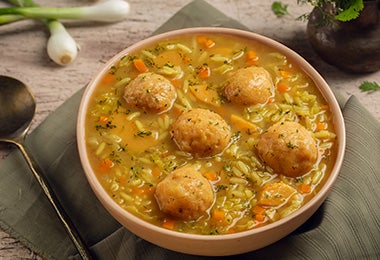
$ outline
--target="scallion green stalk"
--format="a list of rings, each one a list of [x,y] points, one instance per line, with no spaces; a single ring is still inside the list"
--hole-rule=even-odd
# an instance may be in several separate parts
[[[5,24],[11,23],[23,20],[25,19],[25,17],[21,15],[9,14],[7,15],[0,15],[0,25]]]
[[[0,8],[0,15],[20,15],[26,18],[41,19],[64,19],[87,20],[106,22],[116,22],[125,19],[129,11],[130,7],[127,1],[121,0],[110,0],[106,1],[102,1],[90,6],[70,7],[42,7],[38,6],[18,7],[10,7]]]

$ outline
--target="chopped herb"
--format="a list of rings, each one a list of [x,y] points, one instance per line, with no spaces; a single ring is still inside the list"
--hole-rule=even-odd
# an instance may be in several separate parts
[[[143,130],[138,132],[133,136],[137,137],[141,137],[150,136],[152,135],[152,132],[150,131]]]
[[[365,91],[371,92],[375,91],[380,90],[380,85],[376,82],[374,82],[364,81],[359,87],[360,90],[364,92],[367,92]]]
[[[290,142],[286,143],[286,145],[287,147],[293,149],[298,147],[289,141]]]
[[[216,188],[216,192],[218,192],[222,190],[226,190],[228,187],[225,185],[218,185]]]
[[[287,10],[288,6],[287,4],[284,4],[278,1],[276,1],[272,3],[272,7],[271,7],[273,12],[276,16],[281,17],[289,14]]]

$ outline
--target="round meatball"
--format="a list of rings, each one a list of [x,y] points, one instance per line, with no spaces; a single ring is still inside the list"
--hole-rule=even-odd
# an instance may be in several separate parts
[[[260,103],[265,103],[273,94],[273,84],[271,76],[267,70],[261,67],[248,67],[236,70],[231,76],[227,84],[224,89],[224,93],[227,99],[232,102],[237,104],[244,105],[252,105]]]
[[[317,146],[315,141],[308,130],[300,124],[296,122],[280,122],[269,127],[267,131],[261,135],[257,145],[258,152],[261,158],[277,173],[290,177],[297,177],[303,175],[311,169],[316,161],[318,155]]]
[[[214,194],[211,185],[205,177],[198,171],[191,167],[187,166],[176,170],[172,172],[163,180],[156,185],[155,196],[160,208],[160,210],[175,217],[186,220],[195,220],[202,216],[212,204],[214,199]]]
[[[148,112],[154,112],[159,113],[164,112],[170,110],[177,96],[175,88],[168,79],[158,74],[149,72],[140,74],[134,79],[125,87],[124,94],[124,99],[128,105],[137,107],[144,110]]]
[[[197,108],[182,113],[173,124],[171,133],[175,142],[182,151],[189,152],[195,157],[201,158],[208,157],[221,153],[229,145],[231,137],[231,131],[230,127],[221,116],[209,110],[205,109]]]

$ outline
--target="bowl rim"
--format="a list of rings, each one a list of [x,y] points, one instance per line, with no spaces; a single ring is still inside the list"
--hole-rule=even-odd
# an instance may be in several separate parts
[[[94,76],[86,87],[81,100],[77,120],[77,144],[81,163],[87,179],[93,191],[102,204],[111,214],[115,218],[119,221],[121,216],[126,216],[139,226],[144,226],[159,233],[192,240],[202,240],[206,241],[215,240],[237,239],[242,238],[269,230],[277,228],[296,218],[304,212],[309,210],[319,202],[318,208],[323,203],[335,182],[339,174],[343,162],[346,142],[344,119],[340,108],[335,96],[327,83],[315,68],[299,54],[282,43],[268,37],[252,32],[238,29],[219,27],[194,27],[190,28],[179,29],[151,36],[133,44],[119,52],[109,59]],[[180,36],[186,34],[218,34],[235,36],[253,40],[270,47],[278,51],[288,57],[306,74],[312,79],[325,100],[329,104],[337,137],[338,146],[336,160],[329,176],[317,194],[299,209],[284,218],[269,224],[259,227],[231,234],[207,235],[183,233],[163,228],[143,220],[122,208],[110,197],[97,179],[91,167],[87,158],[88,156],[85,144],[85,128],[84,126],[86,114],[90,97],[96,87],[97,83],[108,69],[118,60],[123,56],[158,41]]]

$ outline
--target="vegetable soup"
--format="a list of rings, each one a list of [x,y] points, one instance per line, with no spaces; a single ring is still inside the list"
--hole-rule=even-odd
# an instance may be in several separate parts
[[[209,235],[225,234],[243,231],[271,223],[291,214],[316,195],[331,171],[336,155],[336,139],[329,107],[310,78],[285,56],[257,42],[236,37],[216,34],[200,35],[196,34],[165,40],[124,56],[110,68],[100,81],[91,99],[86,121],[86,141],[92,167],[102,185],[112,199],[126,210],[142,219],[159,226],[180,232]]]

